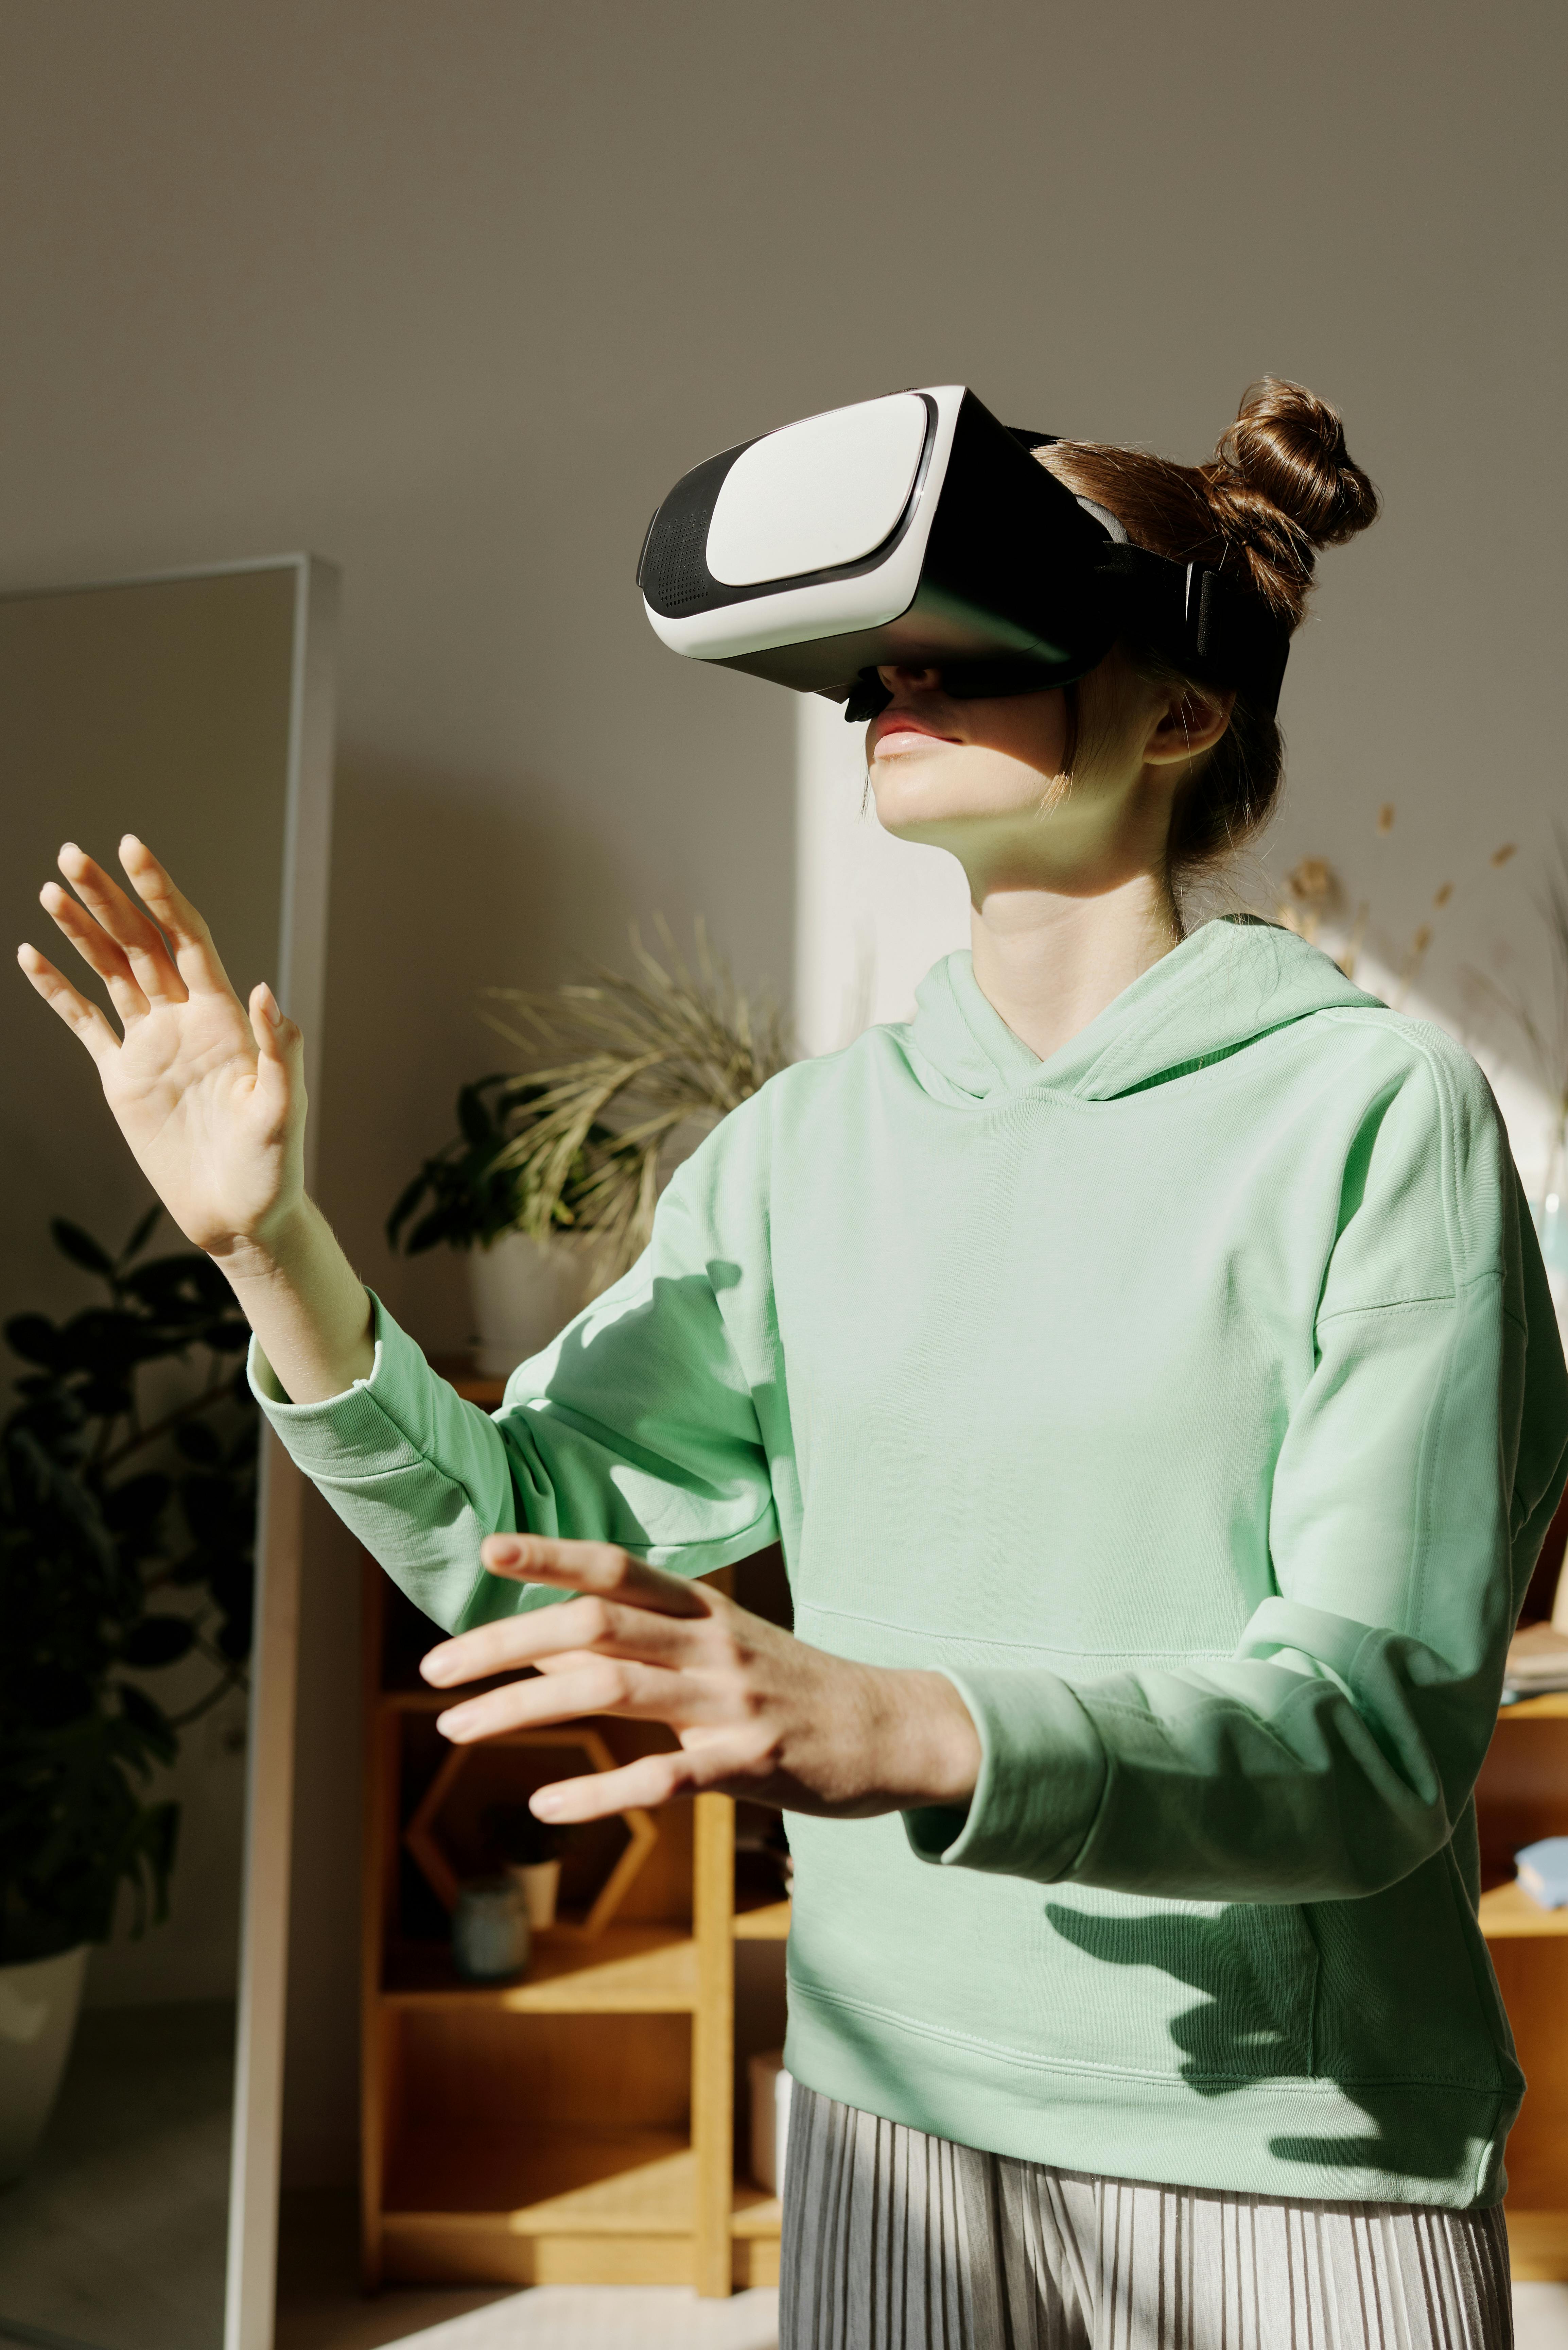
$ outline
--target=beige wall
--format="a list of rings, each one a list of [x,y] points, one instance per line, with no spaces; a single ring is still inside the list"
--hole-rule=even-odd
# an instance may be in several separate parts
[[[660,493],[698,455],[777,421],[914,380],[966,380],[1010,420],[1201,453],[1262,369],[1297,376],[1338,400],[1389,507],[1373,538],[1327,560],[1322,609],[1286,688],[1296,778],[1281,851],[1365,859],[1373,806],[1395,798],[1411,853],[1378,894],[1391,932],[1413,921],[1438,879],[1464,879],[1503,831],[1537,840],[1563,767],[1553,673],[1563,621],[1562,10],[1545,5],[1039,5],[674,0],[662,7],[398,0],[75,0],[65,7],[0,8],[0,314],[5,320],[3,578],[26,582],[309,546],[346,567],[344,678],[322,1163],[328,1205],[367,1273],[432,1341],[462,1335],[452,1269],[389,1264],[378,1227],[404,1171],[440,1137],[454,1082],[489,1063],[469,996],[484,981],[547,978],[581,952],[614,953],[633,913],[705,910],[744,969],[790,980],[793,732],[785,697],[675,662],[646,631],[630,580],[643,524]],[[319,1543],[302,1761],[317,1835],[302,1851],[293,2128],[298,2174],[344,2159],[352,2070],[353,1604],[342,1549]]]

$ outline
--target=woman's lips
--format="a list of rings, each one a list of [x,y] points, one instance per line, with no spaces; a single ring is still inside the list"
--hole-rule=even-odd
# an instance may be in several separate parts
[[[881,712],[875,723],[872,746],[873,756],[897,755],[919,750],[931,742],[958,742],[961,738],[944,733],[929,721],[905,711],[890,710]]]

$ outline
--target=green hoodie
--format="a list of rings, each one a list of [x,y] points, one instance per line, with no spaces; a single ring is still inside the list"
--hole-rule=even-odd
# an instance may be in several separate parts
[[[372,1375],[326,1404],[290,1407],[259,1362],[257,1393],[293,1455],[417,1604],[451,1629],[545,1599],[479,1571],[479,1537],[513,1527],[603,1539],[693,1575],[781,1540],[801,1638],[846,1658],[946,1671],[980,1726],[984,1762],[968,1809],[838,1824],[795,1816],[788,2069],[817,2091],[964,2143],[1088,2172],[1301,2198],[1484,2205],[1503,2192],[1502,2147],[1522,2086],[1481,1933],[1472,1786],[1493,1728],[1508,1636],[1564,1478],[1568,1384],[1542,1270],[1495,1106],[1480,1072],[1440,1032],[1388,1011],[1292,933],[1234,920],[1199,929],[1044,1065],[1004,1026],[959,953],[928,976],[915,1019],[785,1072],[722,1124],[670,1184],[641,1263],[513,1379],[493,1419],[461,1401],[380,1308]]]

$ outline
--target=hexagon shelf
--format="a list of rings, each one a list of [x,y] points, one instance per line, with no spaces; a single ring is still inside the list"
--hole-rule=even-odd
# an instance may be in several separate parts
[[[524,1731],[452,1750],[440,1768],[408,1824],[402,1840],[420,1870],[449,1912],[456,1904],[460,1876],[444,1836],[462,1833],[454,1815],[462,1809],[463,1782],[494,1768],[487,1759],[501,1750],[526,1749],[584,1755],[595,1772],[610,1772],[618,1766],[603,1739],[590,1728],[576,1725],[542,1731]],[[585,1913],[578,1918],[562,1920],[554,1930],[559,1934],[589,1939],[600,1934],[612,1918],[659,1839],[659,1828],[649,1812],[630,1807],[617,1815],[627,1837],[595,1890],[578,1889]],[[546,1768],[532,1783],[540,1785],[563,1773]],[[514,1802],[531,1790],[514,1784],[508,1791]]]

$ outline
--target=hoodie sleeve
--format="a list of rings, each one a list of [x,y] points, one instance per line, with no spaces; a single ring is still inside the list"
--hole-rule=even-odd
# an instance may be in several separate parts
[[[451,1631],[560,1597],[561,1594],[487,1575],[478,1547],[486,1534],[516,1531],[607,1541],[675,1572],[697,1576],[745,1555],[776,1538],[769,1461],[751,1389],[725,1313],[731,1291],[756,1289],[763,1277],[717,1255],[703,1208],[707,1190],[699,1180],[673,1182],[659,1208],[652,1243],[636,1267],[509,1380],[503,1407],[493,1416],[461,1399],[377,1301],[373,1369],[343,1395],[312,1405],[291,1405],[254,1344],[250,1377],[260,1405],[289,1452],[347,1524],[420,1608]]]
[[[1427,1048],[1368,1113],[1345,1170],[1338,1227],[1315,1317],[1314,1368],[1291,1416],[1275,1467],[1270,1531],[1276,1592],[1257,1607],[1229,1662],[1132,1670],[1070,1684],[1044,1672],[953,1671],[981,1733],[983,1766],[968,1812],[906,1814],[910,1841],[922,1858],[983,1870],[1168,1898],[1293,1902],[1368,1895],[1399,1880],[1446,1844],[1464,1811],[1494,1727],[1507,1642],[1568,1468],[1568,1378],[1540,1253],[1491,1097],[1472,1064],[1449,1048]]]

